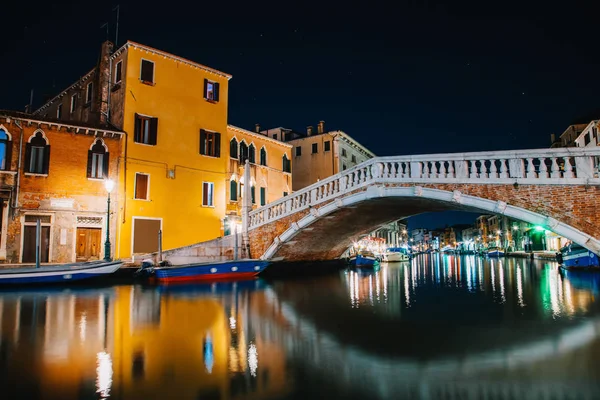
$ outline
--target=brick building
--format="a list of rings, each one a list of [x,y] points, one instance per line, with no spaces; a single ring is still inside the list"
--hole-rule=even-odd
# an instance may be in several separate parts
[[[106,177],[117,181],[122,132],[98,123],[66,123],[53,118],[10,111],[0,111],[0,224],[1,228],[0,247],[0,261],[8,263],[35,263],[36,231],[37,220],[41,221],[41,262],[58,263],[81,261],[102,258],[106,233],[107,193],[104,184]],[[114,247],[116,219],[113,213],[111,220],[111,241]],[[111,204],[117,206],[120,195],[116,189],[111,195]]]

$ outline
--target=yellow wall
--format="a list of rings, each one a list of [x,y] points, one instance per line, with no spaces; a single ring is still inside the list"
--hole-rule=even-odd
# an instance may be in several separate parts
[[[248,131],[237,127],[229,126],[227,132],[226,156],[229,160],[228,181],[226,190],[227,208],[228,213],[236,213],[241,216],[242,199],[239,195],[239,184],[238,187],[238,201],[235,202],[230,200],[230,179],[234,173],[236,176],[236,181],[239,182],[244,173],[244,169],[237,159],[230,157],[230,141],[235,138],[238,143],[238,156],[239,154],[239,145],[243,139],[249,147],[252,143],[256,149],[256,163],[251,164],[251,177],[255,185],[255,199],[256,203],[253,208],[260,207],[260,187],[266,187],[266,204],[275,201],[282,197],[284,192],[292,193],[292,178],[291,173],[283,172],[283,155],[286,154],[288,159],[292,162],[291,145],[268,138],[264,135]],[[264,147],[267,153],[267,166],[260,165],[260,151]],[[294,165],[291,166],[293,171]]]
[[[130,257],[132,252],[132,217],[162,218],[163,249],[169,249],[213,239],[222,235],[222,220],[225,214],[225,187],[228,156],[227,133],[228,76],[210,72],[174,59],[129,45],[126,52],[123,74],[124,84],[122,88],[124,97],[123,130],[128,132],[126,173],[120,175],[126,178],[126,205],[120,209],[121,223],[117,256],[123,258]],[[158,117],[158,136],[156,146],[134,143],[135,113]],[[221,132],[221,158],[199,155],[200,129]],[[149,201],[134,199],[135,172],[150,174]],[[146,85],[139,80],[141,58],[154,62],[154,85]],[[204,78],[220,83],[220,94],[218,103],[211,103],[204,99]],[[214,183],[214,207],[202,207],[202,181]],[[168,170],[174,170],[174,179],[168,177]]]

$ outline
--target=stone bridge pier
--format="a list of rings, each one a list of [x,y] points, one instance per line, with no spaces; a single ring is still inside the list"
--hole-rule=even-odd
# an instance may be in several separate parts
[[[339,257],[361,235],[372,231],[384,223],[426,212],[450,210],[457,210],[496,214],[542,226],[595,252],[600,254],[600,183],[598,164],[600,148],[571,148],[406,156],[374,158],[251,212],[248,232],[252,257],[282,261],[306,261],[331,260]]]

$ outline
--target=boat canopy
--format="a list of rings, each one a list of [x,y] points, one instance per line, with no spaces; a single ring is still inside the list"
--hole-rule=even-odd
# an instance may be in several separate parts
[[[408,254],[408,250],[406,248],[400,247],[392,247],[387,249],[387,252],[398,253]]]

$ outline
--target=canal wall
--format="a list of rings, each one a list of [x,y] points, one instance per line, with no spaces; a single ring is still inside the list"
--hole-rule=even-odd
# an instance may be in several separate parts
[[[234,234],[209,241],[174,249],[166,250],[162,252],[162,260],[167,261],[174,265],[205,262],[219,262],[233,260],[235,255],[235,246],[236,242]],[[144,254],[135,254],[129,262],[139,265],[143,260],[150,259],[158,264],[160,256],[158,252]],[[242,250],[242,236],[240,232],[237,242],[238,246],[237,258],[243,258],[244,254]]]

